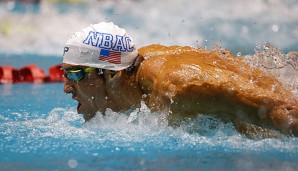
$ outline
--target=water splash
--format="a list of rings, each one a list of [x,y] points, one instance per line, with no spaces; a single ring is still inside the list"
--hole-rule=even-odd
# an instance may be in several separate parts
[[[298,72],[298,52],[290,52],[286,55],[281,49],[273,47],[270,43],[267,42],[263,44],[262,48],[258,45],[257,45],[255,50],[255,54],[245,56],[244,61],[251,65],[250,66],[259,68],[267,73],[271,74],[281,81],[288,88],[298,97],[298,76],[297,78]]]
[[[222,148],[236,150],[252,150],[263,151],[272,150],[292,152],[298,150],[296,144],[298,139],[294,138],[275,139],[251,140],[241,136],[234,128],[231,123],[224,123],[210,116],[199,115],[194,119],[185,119],[180,126],[176,127],[168,126],[166,121],[162,122],[163,117],[158,113],[152,113],[147,106],[143,104],[141,108],[130,111],[119,113],[108,110],[105,115],[98,113],[95,117],[85,124],[80,114],[79,116],[73,108],[69,109],[65,108],[56,108],[51,111],[47,117],[42,118],[21,120],[17,122],[9,118],[3,119],[7,121],[2,124],[1,130],[3,139],[2,145],[6,150],[23,153],[46,151],[49,153],[60,153],[64,148],[73,150],[86,151],[92,151],[92,149],[105,148],[116,150],[128,149],[133,150],[143,151],[150,147],[171,149],[176,150],[187,148],[192,149],[205,149]]]

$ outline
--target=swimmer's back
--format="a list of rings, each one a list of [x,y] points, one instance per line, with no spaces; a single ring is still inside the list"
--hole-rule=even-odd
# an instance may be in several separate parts
[[[235,57],[229,52],[220,53],[203,49],[197,49],[189,47],[172,46],[168,47],[159,45],[151,45],[140,49],[139,52],[145,59],[142,63],[139,70],[138,79],[142,89],[148,94],[147,103],[149,106],[158,110],[164,109],[170,109],[171,112],[189,116],[198,113],[216,114],[234,119],[241,119],[242,121],[255,123],[258,125],[271,125],[266,118],[262,118],[258,115],[260,109],[264,109],[266,112],[265,116],[267,117],[273,108],[287,103],[289,98],[293,97],[290,91],[287,91],[283,85],[275,78],[255,68],[251,68],[248,64]]]

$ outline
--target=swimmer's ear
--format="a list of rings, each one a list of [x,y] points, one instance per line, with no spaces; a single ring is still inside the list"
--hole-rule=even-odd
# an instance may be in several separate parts
[[[106,81],[111,81],[117,78],[120,78],[122,74],[122,71],[116,71],[108,70],[104,70],[103,73],[104,77]]]

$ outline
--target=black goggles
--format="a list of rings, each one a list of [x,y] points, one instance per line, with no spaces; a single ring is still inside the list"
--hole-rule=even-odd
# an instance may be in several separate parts
[[[86,74],[87,73],[92,71],[96,69],[97,68],[91,67],[87,68],[77,68],[63,69],[65,73],[64,76],[68,79],[74,81],[79,81],[83,79]]]

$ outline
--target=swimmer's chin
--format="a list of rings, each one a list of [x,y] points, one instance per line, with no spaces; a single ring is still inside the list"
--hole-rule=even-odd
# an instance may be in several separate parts
[[[96,114],[82,114],[85,121],[86,122],[92,119]]]

